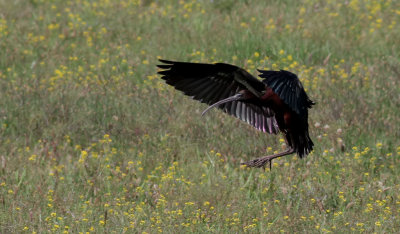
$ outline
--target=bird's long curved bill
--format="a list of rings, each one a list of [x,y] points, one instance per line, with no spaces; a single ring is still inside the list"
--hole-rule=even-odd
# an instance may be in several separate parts
[[[243,95],[239,93],[227,98],[219,101],[213,104],[207,108],[202,112],[202,116],[211,109],[215,107],[225,103],[234,101],[243,100]]]

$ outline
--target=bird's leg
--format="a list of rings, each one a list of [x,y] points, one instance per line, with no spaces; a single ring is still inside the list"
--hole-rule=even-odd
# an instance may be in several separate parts
[[[255,167],[259,168],[261,167],[265,168],[265,164],[269,162],[270,164],[270,169],[271,167],[271,163],[273,159],[277,158],[291,154],[295,152],[294,149],[290,148],[289,149],[283,152],[276,154],[266,156],[255,159],[247,162],[241,163],[241,165],[245,165],[249,167]]]

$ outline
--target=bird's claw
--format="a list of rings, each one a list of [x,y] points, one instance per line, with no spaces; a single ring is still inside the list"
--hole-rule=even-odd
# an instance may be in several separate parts
[[[241,165],[245,165],[249,167],[253,167],[260,168],[262,167],[264,170],[265,172],[265,165],[269,162],[270,167],[270,171],[272,167],[271,161],[272,163],[272,159],[265,158],[263,159],[256,159],[242,163],[241,164]]]
[[[272,160],[276,158],[278,158],[292,153],[295,151],[291,148],[281,153],[277,154],[270,155],[258,158],[247,162],[241,163],[241,165],[245,165],[249,167],[255,167],[259,168],[262,167],[265,171],[265,166],[269,161],[270,171],[272,168]]]

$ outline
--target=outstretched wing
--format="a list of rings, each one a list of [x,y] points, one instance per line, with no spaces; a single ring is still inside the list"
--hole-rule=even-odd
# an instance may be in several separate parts
[[[177,62],[164,60],[160,60],[163,64],[157,66],[163,70],[158,72],[166,82],[168,84],[183,92],[186,95],[190,96],[194,99],[207,104],[211,105],[218,101],[225,99],[236,94],[241,90],[245,89],[250,91],[257,97],[261,97],[261,92],[265,89],[265,85],[260,81],[244,70],[236,66],[222,63],[210,64],[197,63]],[[272,110],[267,107],[263,107],[244,101],[235,101],[222,104],[217,107],[229,114],[234,116],[250,124],[261,131],[272,133],[277,133],[279,129]]]
[[[288,71],[283,70],[277,71],[273,71],[257,70],[262,73],[258,76],[265,79],[262,82],[272,89],[286,104],[302,118],[308,119],[308,108],[315,104],[314,102],[310,100],[303,87],[300,81],[296,75]]]

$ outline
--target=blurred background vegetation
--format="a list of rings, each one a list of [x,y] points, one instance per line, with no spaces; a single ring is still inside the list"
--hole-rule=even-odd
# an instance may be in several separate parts
[[[396,232],[400,227],[399,165],[400,159],[400,7],[399,1],[367,0],[335,1],[302,0],[270,1],[221,0],[175,1],[126,0],[122,1],[56,0],[0,1],[0,232],[19,232],[176,232]],[[284,148],[282,138],[261,133],[236,119],[215,110],[201,119],[200,114],[205,107],[167,86],[158,78],[156,66],[158,58],[197,62],[225,62],[237,65],[256,75],[256,69],[286,69],[298,74],[310,96],[317,104],[310,112],[311,135],[316,145],[314,152],[302,161],[293,156],[275,160],[271,172],[240,167],[240,163]]]

